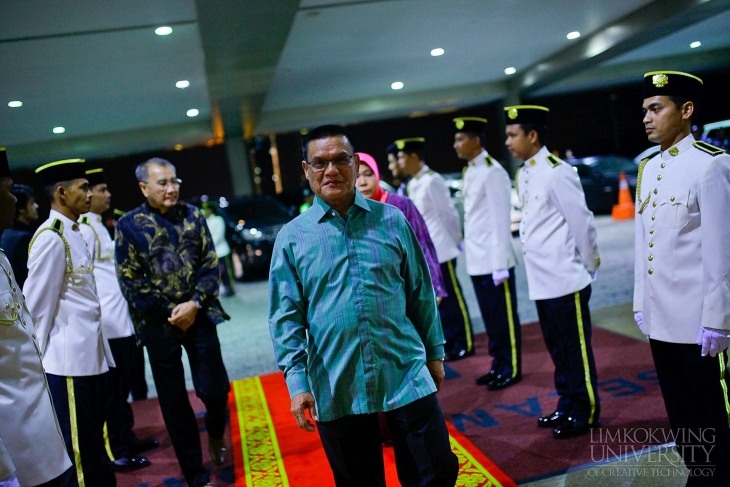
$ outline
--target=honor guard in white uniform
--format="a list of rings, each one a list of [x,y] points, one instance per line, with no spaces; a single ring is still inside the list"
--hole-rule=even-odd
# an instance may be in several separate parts
[[[75,466],[63,475],[64,486],[86,485],[101,486],[116,486],[116,479],[105,458],[103,432],[103,376],[114,363],[101,327],[101,310],[93,274],[93,264],[77,222],[80,215],[89,211],[91,194],[84,170],[84,159],[70,159],[47,164],[36,170],[52,203],[49,219],[40,226],[30,243],[28,265],[29,272],[24,287],[28,308],[36,326],[37,339],[57,415],[69,455]]]
[[[90,211],[81,216],[79,220],[81,233],[85,241],[93,262],[93,273],[102,311],[101,318],[103,333],[108,342],[116,366],[110,369],[105,376],[105,389],[104,400],[105,404],[106,440],[107,453],[112,463],[112,470],[122,472],[136,470],[151,465],[149,460],[135,454],[159,446],[156,440],[139,440],[133,431],[134,421],[133,412],[128,402],[136,365],[137,344],[127,302],[123,297],[116,274],[114,254],[114,244],[102,220],[101,214],[110,208],[111,195],[105,182],[102,167],[85,171],[92,194]]]
[[[456,258],[460,254],[461,230],[460,217],[451,199],[449,190],[443,177],[428,167],[424,162],[425,138],[410,138],[394,141],[398,152],[398,165],[401,171],[411,177],[407,187],[407,194],[423,217],[434,245],[444,280],[447,296],[442,299],[439,309],[445,340],[445,361],[459,360],[474,354],[473,333],[468,311],[456,273]]]
[[[704,142],[695,141],[691,133],[692,119],[702,92],[702,80],[690,74],[670,71],[648,72],[644,78],[643,122],[649,141],[660,146],[660,152],[643,160],[639,168],[636,194],[634,311],[637,324],[649,338],[658,379],[671,428],[677,433],[677,447],[690,473],[687,485],[730,485],[730,402],[728,396],[729,379],[726,349],[730,336],[730,178],[730,157],[722,150]]]
[[[45,378],[33,322],[9,261],[0,249],[0,315],[0,480],[1,486],[24,487],[47,486],[60,487],[62,474],[71,467],[61,431],[54,411],[49,388]],[[11,192],[12,184],[7,156],[4,148],[0,147],[0,232],[12,227],[15,210],[15,198]]]
[[[527,275],[530,300],[535,300],[543,336],[555,366],[555,385],[559,398],[556,410],[551,414],[538,418],[538,426],[553,429],[554,438],[568,438],[582,434],[599,424],[600,411],[595,363],[591,345],[591,322],[588,304],[591,293],[591,285],[600,264],[593,214],[587,209],[585,197],[578,175],[572,166],[552,155],[544,145],[547,129],[548,108],[532,105],[505,107],[507,145],[512,155],[526,161],[518,170],[515,179],[523,216],[520,227],[520,234]]]
[[[487,385],[489,390],[498,390],[521,381],[521,333],[517,307],[514,269],[516,258],[512,245],[512,237],[510,229],[511,185],[508,173],[501,164],[493,159],[484,148],[486,119],[474,117],[454,118],[455,129],[453,146],[459,158],[468,161],[462,175],[462,195],[464,202],[464,233],[466,269],[471,278],[489,339],[489,353],[493,358],[490,371],[476,378],[477,385]]]

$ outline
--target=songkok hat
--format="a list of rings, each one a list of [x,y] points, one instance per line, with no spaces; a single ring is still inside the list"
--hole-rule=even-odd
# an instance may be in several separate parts
[[[390,143],[386,148],[386,155],[390,155],[391,154],[397,157],[398,152],[399,152],[397,147],[395,143]]]
[[[699,98],[702,92],[703,83],[701,79],[693,75],[687,73],[674,71],[655,71],[644,74],[643,94],[645,98],[656,96],[673,96],[695,100]]]
[[[547,126],[547,116],[549,112],[548,108],[542,106],[532,105],[517,105],[505,107],[505,121],[507,125],[514,124],[531,124]]]
[[[461,132],[470,133],[484,133],[487,122],[487,119],[483,118],[475,117],[462,117],[458,118],[454,118],[453,121],[455,125],[455,133]]]
[[[70,181],[77,179],[87,179],[84,165],[85,159],[67,159],[53,162],[42,166],[35,171],[41,179],[45,187],[59,182]]]
[[[366,153],[362,152],[357,152],[358,155],[361,162],[366,164],[373,172],[375,176],[379,181],[380,175],[377,163],[373,157]]]
[[[9,164],[5,148],[0,146],[0,177],[9,177],[10,175]]]
[[[89,183],[89,186],[93,188],[94,186],[105,183],[104,177],[103,168],[98,168],[96,169],[92,169],[85,171],[86,177]]]
[[[408,138],[396,140],[394,143],[396,148],[399,152],[409,153],[420,152],[424,149],[425,145],[425,138],[421,137],[414,138]]]

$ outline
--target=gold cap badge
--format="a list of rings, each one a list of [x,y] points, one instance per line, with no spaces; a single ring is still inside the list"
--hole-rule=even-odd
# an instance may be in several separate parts
[[[517,118],[518,114],[518,112],[517,108],[513,108],[510,108],[508,112],[508,117],[513,120]]]
[[[664,74],[655,74],[652,78],[652,84],[658,88],[662,88],[668,84],[668,77]]]
[[[464,120],[460,119],[456,119],[455,121],[455,125],[457,129],[462,129],[464,126]]]

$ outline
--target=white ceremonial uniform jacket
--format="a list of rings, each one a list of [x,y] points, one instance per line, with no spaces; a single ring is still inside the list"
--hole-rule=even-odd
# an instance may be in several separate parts
[[[579,291],[591,283],[590,273],[595,272],[600,264],[593,213],[587,209],[584,193],[578,175],[571,165],[551,155],[544,146],[520,168],[516,176],[516,187],[521,204],[523,217],[520,226],[520,234],[528,281],[530,300],[541,300],[561,297]]]
[[[635,229],[635,280],[633,310],[643,312],[644,330],[653,339],[673,343],[696,344],[700,325],[718,329],[730,330],[730,156],[724,153],[714,156],[694,146],[695,140],[691,134],[671,148],[641,164],[637,186]],[[719,153],[713,147],[698,141],[697,146]]]
[[[216,253],[219,258],[225,257],[231,254],[231,250],[225,236],[226,228],[226,224],[224,218],[216,214],[212,214],[206,218],[206,223],[212,236]]]
[[[23,289],[28,307],[35,324],[38,344],[42,354],[44,368],[47,373],[62,376],[87,376],[105,373],[114,363],[101,327],[101,312],[93,272],[93,264],[77,222],[71,220],[55,210],[51,210],[49,219],[38,228],[29,247],[28,276]]]
[[[439,263],[444,263],[457,257],[460,252],[458,246],[461,240],[461,228],[459,215],[451,199],[449,190],[443,177],[425,165],[410,181],[407,188],[408,196],[413,202],[423,217],[435,249]]]
[[[516,266],[516,259],[512,245],[512,237],[510,229],[510,217],[511,203],[510,198],[511,184],[507,171],[484,150],[478,156],[469,162],[463,173],[462,184],[462,196],[464,201],[465,223],[464,237],[465,241],[466,270],[469,275],[475,276],[491,274],[495,271],[508,269]]]
[[[123,297],[116,273],[114,248],[114,244],[106,228],[102,222],[101,216],[93,213],[87,213],[80,218],[80,230],[92,259],[93,265],[93,273],[101,307],[101,321],[104,335],[107,340],[132,336],[134,332],[133,324],[130,316],[127,302]]]
[[[34,325],[5,253],[0,252],[0,288],[0,479],[5,479],[15,472],[21,486],[35,486],[56,478],[71,467],[60,428],[57,421],[41,360],[40,352],[37,344]]]

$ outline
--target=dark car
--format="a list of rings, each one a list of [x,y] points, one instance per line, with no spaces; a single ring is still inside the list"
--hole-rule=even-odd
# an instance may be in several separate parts
[[[234,249],[240,258],[244,278],[268,270],[270,264],[274,242],[279,231],[291,220],[292,216],[284,204],[270,196],[261,195],[240,198],[229,202],[224,212],[230,226],[230,239]]]
[[[609,155],[570,159],[565,161],[571,164],[578,173],[585,195],[588,208],[595,213],[610,213],[614,204],[618,203],[618,181],[620,172],[624,172],[632,197],[634,197],[638,172],[638,167],[632,159],[620,156]]]

